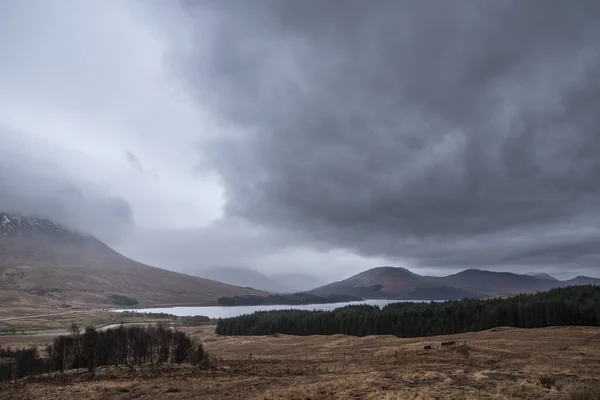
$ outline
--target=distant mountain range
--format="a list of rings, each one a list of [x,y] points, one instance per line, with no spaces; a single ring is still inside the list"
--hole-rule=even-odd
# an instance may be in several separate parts
[[[264,274],[254,270],[240,267],[221,267],[198,272],[195,274],[201,277],[218,281],[233,285],[245,287],[250,287],[255,289],[273,293],[290,293],[298,291],[298,289],[285,286]]]
[[[266,295],[264,292],[182,274],[149,266],[127,258],[93,237],[73,231],[45,219],[0,213],[0,302],[2,310],[19,308],[23,310],[60,309],[75,307],[110,307],[120,302],[150,306],[175,304],[206,305],[217,304],[218,299],[223,296]]]
[[[297,273],[293,272],[285,273],[284,271],[269,275],[272,279],[287,287],[290,287],[297,291],[307,291],[326,284],[327,282],[320,279],[311,275],[301,273]]]
[[[295,273],[280,273],[273,275],[268,275],[251,269],[239,267],[219,267],[196,272],[195,275],[233,285],[252,288],[271,293],[291,293],[307,291],[316,287],[325,284],[317,278],[307,274]]]
[[[441,300],[471,298],[482,298],[511,295],[519,293],[532,293],[558,287],[578,285],[600,285],[600,279],[581,276],[569,280],[561,281],[547,274],[524,275],[505,272],[496,272],[474,269],[470,269],[454,274],[442,277],[423,276],[413,273],[406,269],[397,267],[378,267],[363,272],[344,280],[319,287],[309,292],[320,296],[337,295],[345,295],[358,296],[364,298],[378,298],[412,300]]]

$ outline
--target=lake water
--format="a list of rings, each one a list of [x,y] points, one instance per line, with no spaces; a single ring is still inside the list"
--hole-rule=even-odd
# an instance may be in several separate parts
[[[403,300],[370,299],[362,301],[324,304],[294,305],[271,305],[249,306],[215,306],[193,307],[178,307],[156,308],[137,309],[121,310],[113,310],[118,312],[127,311],[137,312],[164,313],[180,316],[196,316],[200,315],[212,318],[223,318],[234,317],[247,314],[251,314],[257,311],[265,311],[295,309],[300,310],[331,310],[349,305],[367,304],[382,307],[388,304],[398,302],[403,302]]]

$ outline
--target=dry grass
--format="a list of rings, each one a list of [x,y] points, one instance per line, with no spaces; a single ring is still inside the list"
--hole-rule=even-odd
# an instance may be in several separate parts
[[[74,262],[53,266],[37,265],[0,266],[0,319],[10,317],[62,312],[79,308],[91,309],[115,307],[109,299],[110,295],[123,295],[136,299],[141,307],[157,307],[165,305],[216,305],[218,298],[223,296],[244,295],[265,295],[265,293],[252,289],[233,286],[209,280],[160,269],[137,263],[114,252],[115,261],[87,265]]]
[[[340,335],[300,337],[280,335],[257,337],[221,337],[213,333],[214,327],[185,328],[189,333],[202,339],[207,349],[217,360],[218,369],[213,380],[210,371],[184,367],[143,368],[137,371],[110,368],[101,370],[93,378],[87,373],[42,377],[15,384],[0,384],[3,399],[131,399],[136,398],[183,399],[396,399],[595,399],[599,397],[579,397],[593,392],[600,379],[600,330],[591,328],[569,327],[526,330],[509,328],[501,328],[483,332],[424,339],[401,339],[389,336],[359,338]],[[442,340],[466,340],[476,344],[424,352],[423,344],[437,343]],[[550,389],[539,382],[545,374],[557,379]]]

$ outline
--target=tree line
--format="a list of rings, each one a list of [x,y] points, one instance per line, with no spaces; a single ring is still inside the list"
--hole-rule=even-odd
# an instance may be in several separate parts
[[[223,306],[242,306],[265,305],[292,305],[315,304],[323,304],[340,302],[359,301],[363,298],[347,295],[334,295],[320,296],[305,292],[299,292],[290,294],[270,294],[266,296],[249,295],[225,297],[218,298],[218,305]]]
[[[179,316],[167,313],[146,312],[130,311],[123,311],[119,314],[124,318],[133,318],[131,319],[140,318],[163,319],[166,321],[180,323],[189,326],[201,325],[206,324],[210,322],[210,317],[201,315],[187,316]]]
[[[99,366],[126,366],[133,369],[144,364],[160,365],[166,363],[176,364],[189,363],[195,365],[206,365],[209,358],[201,343],[195,341],[184,332],[158,327],[122,326],[101,331],[89,326],[83,331],[74,323],[71,328],[71,334],[56,337],[51,345],[47,346],[43,356],[34,348],[14,350],[0,348],[0,381],[22,378],[28,376],[71,369],[85,368],[92,372]]]
[[[122,306],[131,306],[139,304],[138,300],[135,299],[124,295],[122,295],[115,294],[108,297],[108,299],[113,303],[111,304]]]
[[[600,286],[573,286],[532,294],[524,294],[511,297],[482,300],[469,299],[441,302],[422,303],[406,302],[389,304],[382,309],[376,306],[364,305],[354,305],[327,311],[284,310],[261,312],[218,320],[216,334],[229,335],[265,335],[277,333],[295,335],[320,335],[343,334],[358,336],[391,334],[400,337],[419,337],[452,334],[484,330],[500,326],[510,326],[524,328],[534,328],[552,326],[600,326]]]

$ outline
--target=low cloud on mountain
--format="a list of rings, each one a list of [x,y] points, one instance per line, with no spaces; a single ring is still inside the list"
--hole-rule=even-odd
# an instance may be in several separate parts
[[[30,216],[42,216],[72,228],[95,236],[111,244],[118,244],[127,236],[133,226],[131,205],[124,199],[104,193],[101,188],[89,182],[77,178],[51,161],[43,154],[52,147],[39,147],[41,142],[22,140],[19,133],[0,127],[0,141],[3,145],[0,149],[0,211]]]

